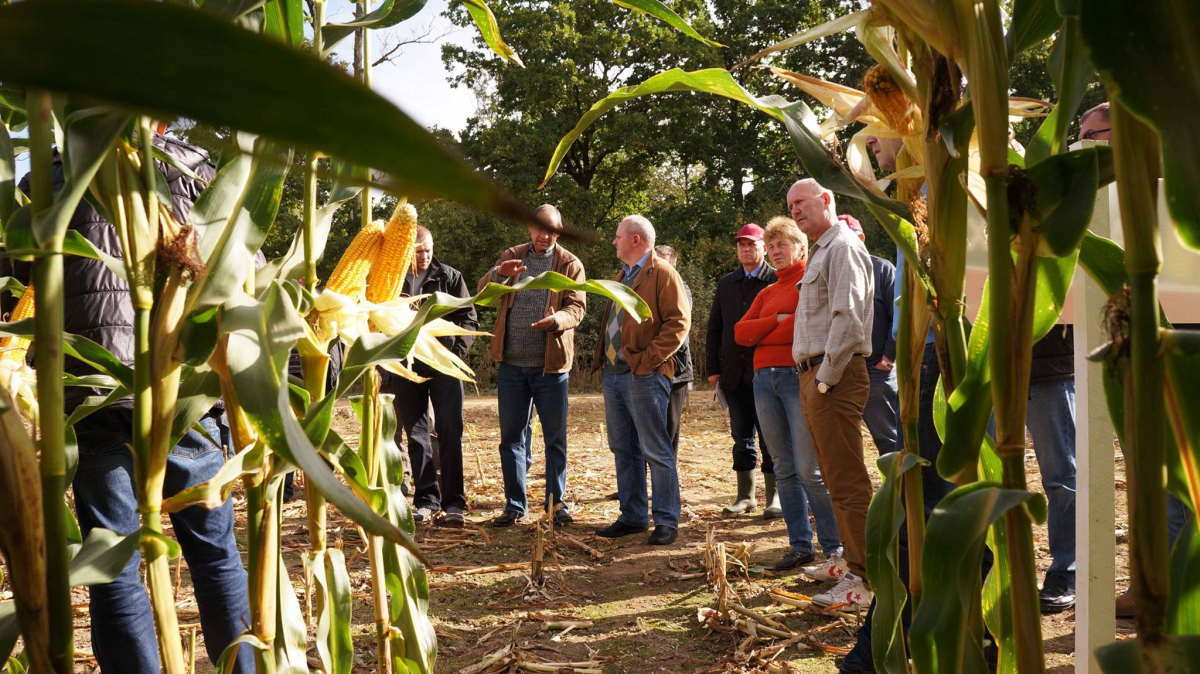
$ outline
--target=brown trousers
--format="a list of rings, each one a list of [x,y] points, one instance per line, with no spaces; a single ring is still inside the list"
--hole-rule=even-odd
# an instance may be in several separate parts
[[[844,547],[844,556],[851,572],[866,579],[866,518],[872,494],[872,487],[864,459],[863,440],[860,425],[870,386],[864,358],[855,354],[845,370],[841,379],[827,395],[817,392],[816,367],[800,374],[800,390],[802,409],[815,445],[818,462],[832,501],[838,528]]]

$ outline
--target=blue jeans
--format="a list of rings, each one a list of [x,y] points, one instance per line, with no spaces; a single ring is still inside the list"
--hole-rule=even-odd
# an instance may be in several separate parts
[[[867,368],[870,384],[870,391],[863,415],[863,420],[875,443],[878,453],[882,455],[896,451],[901,447],[898,390],[897,377],[894,369],[887,371],[880,370],[869,364]]]
[[[1032,439],[1041,475],[1043,488],[1048,500],[1048,539],[1052,562],[1046,575],[1063,577],[1073,584],[1076,566],[1075,531],[1076,469],[1075,381],[1069,378],[1055,381],[1037,382],[1030,384],[1026,426]]]
[[[813,551],[812,532],[809,521],[810,506],[816,522],[817,534],[823,553],[828,557],[842,549],[830,495],[822,479],[814,445],[801,408],[799,378],[795,367],[767,367],[756,370],[754,381],[754,396],[758,420],[766,446],[773,460],[777,488],[788,531],[790,547],[794,551],[809,553]]]
[[[247,578],[234,537],[234,509],[230,500],[212,510],[194,506],[169,516],[190,572],[208,656],[214,664],[224,650],[249,624]],[[141,527],[133,479],[133,459],[127,445],[132,439],[132,411],[111,409],[98,412],[75,425],[79,449],[79,465],[73,483],[76,512],[83,535],[98,527],[129,535]],[[108,674],[147,674],[161,671],[153,617],[148,595],[139,578],[140,553],[135,553],[115,582],[90,587],[91,644],[102,671]],[[221,449],[193,429],[169,453],[163,493],[166,497],[213,478],[225,462]],[[253,649],[241,648],[233,671],[242,674],[254,673]],[[223,416],[208,415],[199,422],[212,438],[220,438]]]
[[[632,527],[648,527],[647,511],[649,504],[646,483],[647,463],[649,468],[653,491],[653,519],[655,525],[677,528],[680,509],[680,497],[676,458],[667,429],[667,411],[671,386],[669,378],[660,374],[638,375],[628,374],[607,374],[602,375],[608,443],[614,456],[621,515],[617,520]]]
[[[498,376],[498,410],[501,438],[499,447],[506,498],[506,510],[523,514],[527,512],[526,479],[530,463],[529,456],[531,441],[531,413],[535,405],[542,425],[546,459],[546,503],[561,503],[566,489],[567,453],[568,373],[545,373],[543,367],[525,368],[517,367],[500,362]]]

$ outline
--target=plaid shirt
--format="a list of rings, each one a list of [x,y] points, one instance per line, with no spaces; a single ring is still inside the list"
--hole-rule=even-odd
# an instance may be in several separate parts
[[[871,332],[874,305],[873,271],[870,257],[863,243],[844,225],[839,222],[826,231],[811,247],[806,271],[798,285],[799,299],[795,322],[792,354],[797,363],[806,359],[824,355],[824,360],[817,370],[817,380],[830,385],[838,383],[853,354],[869,355],[872,351]]]

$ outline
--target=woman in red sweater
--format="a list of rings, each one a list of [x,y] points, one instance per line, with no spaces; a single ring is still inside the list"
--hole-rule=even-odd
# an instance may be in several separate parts
[[[841,546],[830,496],[821,476],[813,443],[801,409],[798,373],[792,355],[794,316],[798,302],[798,284],[804,273],[807,254],[807,240],[794,221],[785,217],[776,217],[769,222],[764,235],[768,256],[777,273],[777,281],[760,292],[745,315],[735,326],[735,339],[741,346],[754,346],[754,400],[764,443],[774,462],[778,493],[789,535],[790,551],[771,568],[780,571],[811,563],[816,557],[808,514],[810,505],[816,522],[817,536],[826,559],[841,556]]]

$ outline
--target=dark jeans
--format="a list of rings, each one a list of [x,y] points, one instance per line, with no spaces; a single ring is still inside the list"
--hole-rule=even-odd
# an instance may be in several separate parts
[[[425,507],[435,511],[452,507],[466,509],[462,447],[464,394],[461,380],[434,371],[422,363],[418,363],[414,369],[418,374],[429,379],[421,384],[395,376],[388,377],[387,391],[395,394],[394,405],[399,423],[404,430],[411,462],[415,492],[413,504],[416,508]],[[434,460],[428,413],[430,401],[434,410],[434,426],[437,434],[440,471]]]
[[[869,363],[868,372],[870,383],[870,392],[863,416],[863,420],[869,431],[880,455],[891,453],[900,447],[900,432],[899,403],[897,385],[897,376],[895,370],[882,371]]]
[[[546,502],[562,503],[566,488],[567,466],[567,437],[568,373],[545,373],[543,367],[527,368],[515,367],[501,361],[498,374],[498,412],[501,438],[499,447],[506,499],[506,510],[524,514],[528,509],[526,490],[526,478],[530,464],[531,440],[531,412],[535,406],[542,426],[546,457]]]
[[[755,405],[753,382],[741,382],[734,388],[722,388],[727,403],[730,421],[730,432],[734,442],[732,450],[734,472],[753,471],[758,465],[758,447],[761,447],[762,463],[762,473],[767,474],[774,474],[774,466],[760,427]],[[756,448],[755,437],[756,430],[758,435],[758,445]]]
[[[234,537],[234,509],[230,500],[212,510],[196,506],[169,515],[192,580],[208,655],[213,664],[249,623],[247,578]],[[72,483],[77,515],[83,536],[99,526],[125,535],[136,531],[141,525],[133,478],[133,458],[127,445],[132,441],[132,410],[108,409],[94,414],[75,425],[79,449],[79,467]],[[160,672],[160,661],[150,600],[139,578],[140,553],[135,553],[114,583],[90,586],[91,637],[94,652],[102,671],[108,674],[147,674]],[[165,497],[213,478],[224,464],[223,451],[196,431],[190,431],[169,454],[163,491]],[[249,674],[254,671],[252,648],[241,648],[233,672]],[[199,422],[212,438],[220,438],[224,418],[209,414]]]
[[[682,415],[688,399],[690,382],[677,382],[672,384],[668,403],[667,432],[671,442],[673,451],[678,455],[678,449]]]

